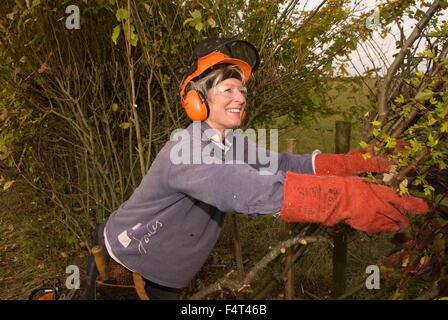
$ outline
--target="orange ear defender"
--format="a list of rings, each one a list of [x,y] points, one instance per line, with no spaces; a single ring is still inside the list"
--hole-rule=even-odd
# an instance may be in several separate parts
[[[203,121],[207,119],[209,114],[209,107],[207,102],[204,96],[199,92],[195,90],[189,90],[186,94],[183,100],[182,104],[189,118],[194,121]]]
[[[241,121],[243,121],[246,115],[246,111],[245,108],[241,116]]]

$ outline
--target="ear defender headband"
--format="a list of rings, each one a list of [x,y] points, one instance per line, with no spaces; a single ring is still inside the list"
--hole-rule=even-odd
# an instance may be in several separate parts
[[[190,119],[194,121],[203,121],[207,119],[210,112],[206,97],[200,92],[189,88],[190,81],[195,80],[199,77],[203,77],[210,72],[226,65],[237,65],[242,69],[247,83],[252,71],[258,67],[259,61],[258,53],[254,47],[248,42],[234,39],[222,39],[210,38],[200,42],[195,49],[193,55],[190,59],[190,64],[184,69],[180,95],[181,97],[181,103]],[[242,46],[245,52],[249,51],[250,55],[254,56],[255,63],[252,68],[245,60],[230,57],[230,56],[220,52],[213,51],[224,46],[231,52],[239,53]],[[224,75],[223,79],[230,78],[235,78],[242,80],[238,73],[234,72],[229,72]],[[212,82],[207,82],[206,86],[211,88]],[[244,119],[246,113],[244,110],[241,119]],[[236,44],[240,46],[234,46]]]

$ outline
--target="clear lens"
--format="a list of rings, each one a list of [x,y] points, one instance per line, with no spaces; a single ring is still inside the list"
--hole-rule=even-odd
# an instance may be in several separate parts
[[[247,96],[247,88],[242,86],[241,87],[237,86],[223,85],[221,86],[217,86],[214,88],[216,92],[221,94],[229,98],[234,98],[238,96],[240,93],[246,100]]]

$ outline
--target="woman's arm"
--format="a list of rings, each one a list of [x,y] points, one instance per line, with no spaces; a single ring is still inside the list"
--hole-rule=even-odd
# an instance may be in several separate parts
[[[223,212],[236,212],[249,215],[256,214],[274,214],[279,212],[281,208],[283,200],[283,186],[285,174],[281,172],[277,174],[263,175],[257,170],[247,164],[223,164],[186,164],[170,165],[168,180],[168,185],[174,190],[186,194],[190,197],[214,206]]]
[[[245,151],[247,152],[245,155],[245,162],[252,166],[254,168],[258,170],[266,171],[271,174],[275,174],[280,171],[284,172],[291,171],[295,173],[310,174],[314,174],[314,170],[313,161],[316,154],[294,154],[287,152],[278,153],[274,151],[261,147],[251,140],[245,137]],[[255,161],[250,159],[254,159],[254,153],[256,156]]]

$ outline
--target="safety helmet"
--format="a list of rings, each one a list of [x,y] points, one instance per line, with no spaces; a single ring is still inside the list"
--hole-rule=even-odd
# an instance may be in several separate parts
[[[253,71],[257,70],[260,60],[258,52],[252,44],[246,41],[232,38],[209,38],[199,42],[194,49],[193,54],[190,58],[188,64],[184,69],[182,74],[181,89],[180,93],[182,105],[190,119],[194,121],[203,121],[207,119],[209,115],[209,109],[207,101],[203,93],[190,89],[189,84],[191,81],[196,79],[210,69],[219,65],[228,64],[238,65],[242,70],[247,81]],[[245,110],[241,118],[244,119]]]

